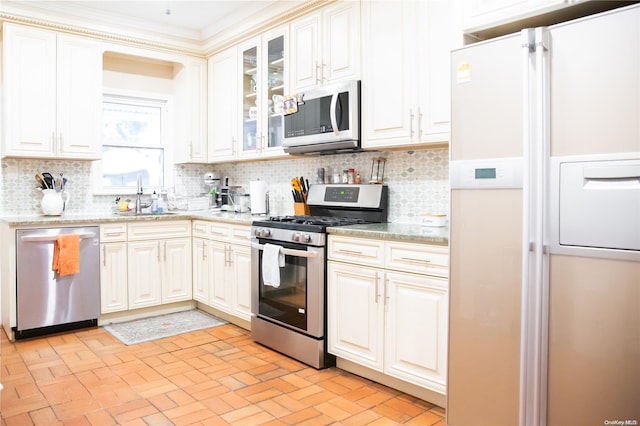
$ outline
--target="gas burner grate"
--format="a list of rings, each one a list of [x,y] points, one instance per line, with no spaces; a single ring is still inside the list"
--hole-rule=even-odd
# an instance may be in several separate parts
[[[275,222],[307,225],[340,226],[368,223],[365,220],[356,218],[333,217],[327,216],[280,216],[276,217],[270,217],[268,221]]]

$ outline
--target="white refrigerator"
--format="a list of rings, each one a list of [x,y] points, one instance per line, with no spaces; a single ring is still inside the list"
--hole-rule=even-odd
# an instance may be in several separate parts
[[[452,52],[452,91],[450,261],[449,347],[447,389],[447,424],[452,426],[493,425],[640,425],[640,4],[552,26],[538,28],[470,45]]]

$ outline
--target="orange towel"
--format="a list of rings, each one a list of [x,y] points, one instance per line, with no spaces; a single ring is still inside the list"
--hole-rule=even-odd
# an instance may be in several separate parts
[[[79,273],[80,269],[80,239],[78,234],[66,234],[64,235],[58,235],[54,242],[53,261],[52,269],[56,272],[58,276],[62,276]]]

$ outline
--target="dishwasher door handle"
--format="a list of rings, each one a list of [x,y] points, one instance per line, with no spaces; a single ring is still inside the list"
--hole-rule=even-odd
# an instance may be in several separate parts
[[[66,234],[58,234],[56,235],[33,235],[21,236],[21,241],[28,242],[55,242],[58,235],[68,235]],[[95,238],[97,235],[94,233],[84,233],[78,234],[80,239],[84,239]]]

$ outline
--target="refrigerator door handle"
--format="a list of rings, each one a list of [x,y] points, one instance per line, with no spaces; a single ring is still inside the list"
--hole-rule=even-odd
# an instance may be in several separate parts
[[[549,111],[549,32],[547,28],[522,30],[524,97],[527,101],[524,108],[523,151],[525,158],[523,176],[523,240],[522,277],[520,371],[520,404],[519,421],[520,425],[535,424],[546,425],[546,405],[547,395],[546,384],[547,366],[546,362],[548,330],[546,321],[548,309],[548,251],[545,246],[548,240],[547,229],[548,218],[546,214],[549,182],[547,176],[550,140]]]

